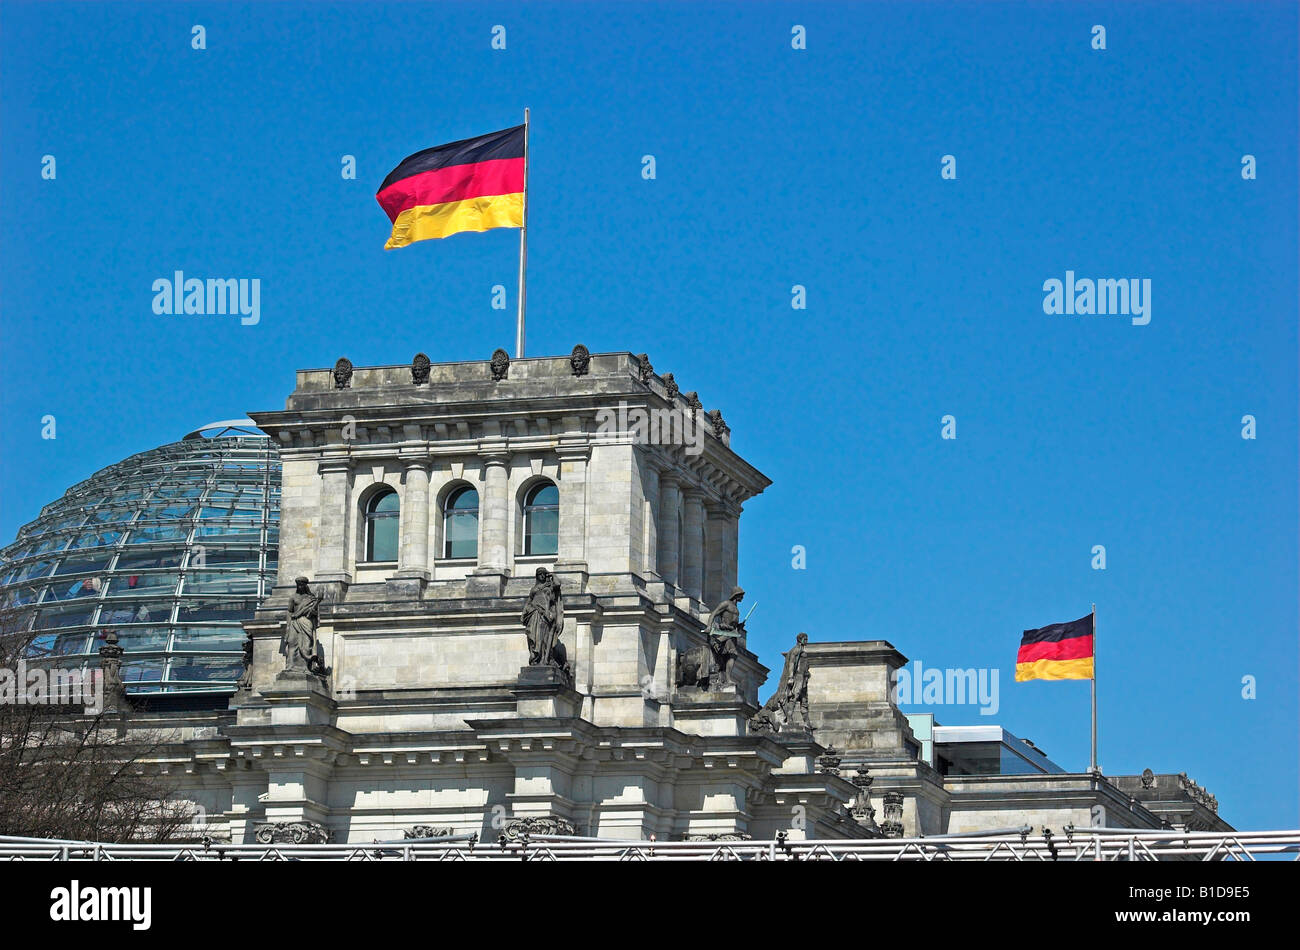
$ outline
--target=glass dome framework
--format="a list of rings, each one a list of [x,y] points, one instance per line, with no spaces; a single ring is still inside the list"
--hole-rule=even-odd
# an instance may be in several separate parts
[[[30,632],[32,660],[74,667],[96,662],[100,635],[112,628],[124,650],[122,674],[129,693],[232,690],[242,671],[243,622],[275,583],[279,534],[280,464],[277,447],[247,419],[211,424],[176,442],[138,454],[99,471],[44,508],[38,518],[21,529],[17,540],[0,553],[0,606],[13,611],[17,630]]]

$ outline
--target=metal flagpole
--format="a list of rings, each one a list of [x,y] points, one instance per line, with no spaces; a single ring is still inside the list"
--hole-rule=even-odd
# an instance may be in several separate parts
[[[522,222],[520,230],[520,248],[519,259],[516,358],[523,358],[525,354],[525,309],[526,297],[525,282],[527,247],[526,241],[528,198],[528,143],[529,109],[525,107],[524,118],[524,152],[523,157],[524,183],[522,207]]]
[[[1094,665],[1093,675],[1091,679],[1091,759],[1090,772],[1096,775],[1099,771],[1097,761],[1097,715],[1096,692],[1097,654],[1096,615],[1095,603],[1092,603],[1092,612],[1093,657]]]

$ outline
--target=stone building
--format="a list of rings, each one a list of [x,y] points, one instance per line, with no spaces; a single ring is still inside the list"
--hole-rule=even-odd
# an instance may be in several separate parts
[[[224,708],[199,709],[159,696],[137,704],[131,723],[171,737],[157,761],[204,809],[208,833],[242,842],[269,823],[318,823],[338,841],[391,840],[416,827],[492,839],[522,822],[581,835],[623,838],[722,836],[864,837],[1096,821],[1123,827],[1161,827],[1158,793],[1140,803],[1100,776],[1067,774],[946,776],[929,763],[891,692],[892,676],[907,660],[885,640],[807,644],[807,708],[813,730],[759,731],[750,726],[768,670],[741,642],[728,683],[679,675],[684,660],[706,651],[705,621],[736,585],[739,519],[745,504],[771,482],[733,450],[723,417],[631,353],[590,354],[580,346],[568,357],[484,361],[359,368],[342,359],[333,369],[302,370],[283,410],[251,414],[279,446],[282,469],[278,578],[245,630],[252,646],[248,680]],[[521,613],[539,567],[554,573],[563,592],[564,644],[571,675],[531,676]],[[280,653],[287,603],[300,575],[322,599],[317,633],[327,676],[288,676]]]

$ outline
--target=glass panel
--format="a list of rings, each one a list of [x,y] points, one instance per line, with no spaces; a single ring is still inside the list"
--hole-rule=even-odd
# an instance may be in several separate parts
[[[557,487],[552,484],[545,484],[534,488],[530,494],[528,504],[538,506],[558,506],[559,500]]]
[[[111,556],[111,552],[103,552],[92,556],[64,557],[54,574],[59,575],[85,573],[101,573],[106,569]]]
[[[446,507],[449,509],[461,510],[478,509],[478,496],[475,490],[467,488],[457,489],[449,499]]]
[[[213,600],[207,601],[193,600],[181,602],[177,619],[178,623],[189,623],[208,620],[240,620],[252,616],[256,606],[256,600],[231,601],[227,600]]]
[[[172,648],[176,651],[242,651],[246,637],[241,627],[178,627],[175,631],[175,637]]]
[[[473,558],[477,556],[478,510],[470,511],[450,511],[445,520],[445,537],[444,556],[450,558]]]
[[[215,567],[256,571],[260,561],[260,550],[211,548],[206,548],[201,545],[195,545],[191,553],[189,567],[201,569]]]
[[[547,555],[558,553],[558,510],[553,508],[530,510],[527,516],[527,525],[525,554]]]
[[[97,597],[103,588],[103,580],[96,576],[52,583],[46,600],[70,600],[85,597]]]
[[[147,592],[165,595],[174,592],[180,575],[172,572],[164,573],[118,574],[113,576],[108,592],[109,597],[136,595]]]
[[[206,542],[213,543],[225,540],[237,541],[260,537],[261,527],[259,523],[243,524],[200,524],[196,530],[195,539],[202,539]]]
[[[15,607],[27,605],[35,602],[39,597],[43,589],[43,585],[23,585],[7,591],[3,601],[6,607]]]
[[[114,567],[115,572],[143,570],[157,568],[179,568],[183,553],[181,549],[160,551],[129,551],[120,555]]]
[[[170,618],[170,604],[144,601],[106,603],[100,614],[99,626],[141,623],[166,623]]]
[[[137,652],[166,650],[170,636],[170,628],[150,626],[125,630],[119,633],[119,644],[124,650]]]
[[[396,492],[389,491],[383,494],[371,505],[371,511],[376,513],[387,512],[397,512],[399,508],[399,497]]]
[[[41,608],[37,614],[35,629],[44,630],[73,626],[88,625],[94,612],[94,604],[75,604],[67,606]]]
[[[242,674],[242,661],[238,658],[212,658],[178,657],[173,658],[168,680],[219,681],[235,682]]]
[[[14,580],[20,581],[39,577],[43,577],[47,575],[53,562],[49,560],[29,563],[20,568],[14,578]]]
[[[141,683],[158,682],[162,681],[164,661],[160,659],[134,660],[133,661],[124,659],[121,671],[123,681],[127,683]]]
[[[368,553],[368,561],[396,561],[398,549],[398,518],[391,513],[370,516],[370,543]]]
[[[121,531],[100,531],[82,534],[69,546],[73,549],[77,549],[106,546],[112,546],[123,536]]]
[[[171,541],[184,541],[189,533],[189,524],[156,524],[154,525],[137,525],[131,534],[128,544],[133,545],[147,543]]]
[[[239,573],[200,572],[187,574],[184,593],[189,594],[199,593],[206,594],[230,593],[239,594],[258,594],[258,575]]]

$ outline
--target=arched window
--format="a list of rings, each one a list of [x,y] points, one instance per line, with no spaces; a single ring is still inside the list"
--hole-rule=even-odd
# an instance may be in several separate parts
[[[365,560],[371,562],[397,561],[398,555],[399,495],[391,487],[378,492],[371,497],[365,508]]]
[[[444,505],[444,549],[443,556],[447,558],[476,558],[477,552],[479,501],[477,491],[469,487],[462,487],[455,490],[448,496]]]
[[[555,555],[558,551],[558,532],[559,508],[558,489],[554,484],[548,482],[535,485],[527,494],[524,507],[524,555]]]

